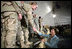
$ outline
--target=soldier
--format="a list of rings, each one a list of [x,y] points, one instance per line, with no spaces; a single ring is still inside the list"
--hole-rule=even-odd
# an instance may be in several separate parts
[[[2,47],[11,48],[15,48],[16,44],[15,46],[16,40],[16,36],[20,37],[19,38],[20,44],[21,44],[21,48],[22,48],[26,47],[24,43],[25,39],[24,40],[23,32],[21,26],[20,21],[22,18],[22,10],[17,6],[17,2],[13,1],[2,1],[1,4],[1,14],[3,18],[2,17],[3,28],[2,37],[3,39],[1,40],[5,42],[2,42],[6,44],[1,44],[4,46]]]
[[[50,30],[47,24],[46,26],[45,24],[44,29],[45,30],[43,30],[45,34],[50,34]]]
[[[23,12],[24,19],[26,20],[21,20],[22,28],[24,32],[25,40],[26,45],[29,45],[30,43],[28,40],[29,36],[27,35],[29,34],[28,29],[29,23],[31,27],[32,25],[32,28],[35,27],[33,21],[32,9],[33,10],[35,10],[37,7],[37,3],[36,2],[32,2],[29,4],[27,4],[22,1],[21,0],[22,6],[22,12],[24,9],[25,13],[25,15]],[[25,23],[24,24],[24,22],[25,22]],[[26,24],[26,25],[25,26],[25,24]]]
[[[35,28],[35,25],[33,19],[32,11],[36,10],[37,6],[37,3],[35,2],[30,2],[30,4],[23,3],[23,8],[25,11],[27,16],[28,24],[28,29],[30,25],[31,34],[33,32],[33,28]],[[26,35],[26,34],[25,33],[25,35]]]
[[[28,33],[29,35],[28,26],[28,21],[26,11],[22,8],[26,5],[23,6],[24,2],[23,4],[23,1],[16,1],[17,5],[18,5],[22,12],[19,17],[19,21],[20,19],[19,23],[20,25],[19,29],[22,30],[20,35],[20,32],[18,35],[20,39],[20,43],[22,48],[28,48],[29,46],[29,44],[31,44],[28,40]],[[22,15],[22,16],[21,17],[21,15]],[[25,44],[26,44],[26,45],[25,46]]]
[[[33,14],[33,19],[35,26],[36,29],[39,30],[39,26],[37,16],[36,14]],[[34,36],[34,32],[32,32],[32,39]],[[32,31],[32,30],[31,29],[31,31]]]
[[[42,31],[42,19],[40,15],[39,17],[39,21],[38,19],[39,23],[39,31]]]
[[[2,25],[3,29],[2,36],[2,41],[5,41],[1,44],[3,44],[3,48],[15,48],[16,44],[15,45],[16,40],[16,36],[18,29],[18,15],[15,9],[10,1],[1,1],[1,9],[2,21],[3,27]]]
[[[34,22],[37,29],[38,30],[39,30],[39,26],[38,19],[36,14],[34,14],[33,17]]]

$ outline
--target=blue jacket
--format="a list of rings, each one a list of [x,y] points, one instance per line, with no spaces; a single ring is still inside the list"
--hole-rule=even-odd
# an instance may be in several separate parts
[[[46,41],[45,44],[46,45],[51,48],[58,48],[57,45],[57,44],[59,40],[59,39],[55,34],[54,37],[51,38],[50,43]],[[50,36],[50,34],[46,35],[48,34],[37,33],[41,36],[47,37],[47,40]]]

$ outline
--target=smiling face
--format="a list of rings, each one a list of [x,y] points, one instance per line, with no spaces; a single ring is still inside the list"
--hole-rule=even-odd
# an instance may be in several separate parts
[[[36,10],[38,6],[37,3],[38,2],[30,2],[31,7],[32,5],[32,10]]]
[[[38,5],[33,4],[32,7],[33,10],[36,10],[38,6]]]
[[[53,29],[52,28],[50,33],[53,37],[55,34],[55,30]]]
[[[36,14],[34,14],[33,17],[36,18]]]

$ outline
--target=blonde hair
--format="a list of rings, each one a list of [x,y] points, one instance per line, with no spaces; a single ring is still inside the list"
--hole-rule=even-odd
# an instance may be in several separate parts
[[[43,26],[46,28],[49,28],[48,25]]]

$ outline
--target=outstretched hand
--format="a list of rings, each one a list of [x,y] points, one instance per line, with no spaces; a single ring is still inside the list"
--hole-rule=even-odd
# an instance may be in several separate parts
[[[40,31],[39,31],[35,28],[33,26],[33,30],[37,33],[40,33]]]
[[[33,27],[33,30],[36,32],[37,31],[36,28]]]

